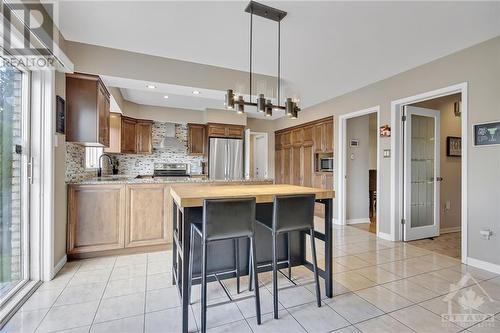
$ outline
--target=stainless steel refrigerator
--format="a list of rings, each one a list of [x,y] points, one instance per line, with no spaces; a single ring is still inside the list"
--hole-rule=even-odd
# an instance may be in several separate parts
[[[239,139],[210,138],[209,145],[210,152],[209,153],[209,178],[213,180],[239,180],[243,179],[243,140]]]

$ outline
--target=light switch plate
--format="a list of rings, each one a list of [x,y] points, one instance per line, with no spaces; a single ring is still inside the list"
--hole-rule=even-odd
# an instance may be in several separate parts
[[[390,158],[391,154],[391,150],[389,149],[384,149],[383,152],[383,157],[386,158]]]

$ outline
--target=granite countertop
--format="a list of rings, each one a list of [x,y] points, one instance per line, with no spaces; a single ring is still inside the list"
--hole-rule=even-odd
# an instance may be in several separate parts
[[[137,175],[117,175],[115,176],[104,176],[100,178],[95,177],[78,181],[68,182],[68,184],[90,185],[105,184],[152,184],[175,183],[241,183],[264,182],[274,182],[273,178],[254,178],[238,180],[211,180],[201,175],[192,175],[192,177],[187,179],[180,177],[165,177],[155,178],[146,176],[146,177],[137,178]]]

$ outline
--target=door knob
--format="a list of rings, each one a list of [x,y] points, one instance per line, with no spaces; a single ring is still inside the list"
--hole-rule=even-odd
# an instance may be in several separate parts
[[[440,182],[444,180],[443,177],[436,177],[436,181]]]

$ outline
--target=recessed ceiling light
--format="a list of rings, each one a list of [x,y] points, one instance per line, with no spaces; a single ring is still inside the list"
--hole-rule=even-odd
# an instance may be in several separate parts
[[[149,89],[156,89],[156,85],[152,84],[146,84],[146,87]]]
[[[168,95],[164,95],[163,97],[164,99],[168,99],[170,97]]]
[[[196,90],[195,90],[191,92],[195,95],[199,95],[200,93],[200,91]]]

